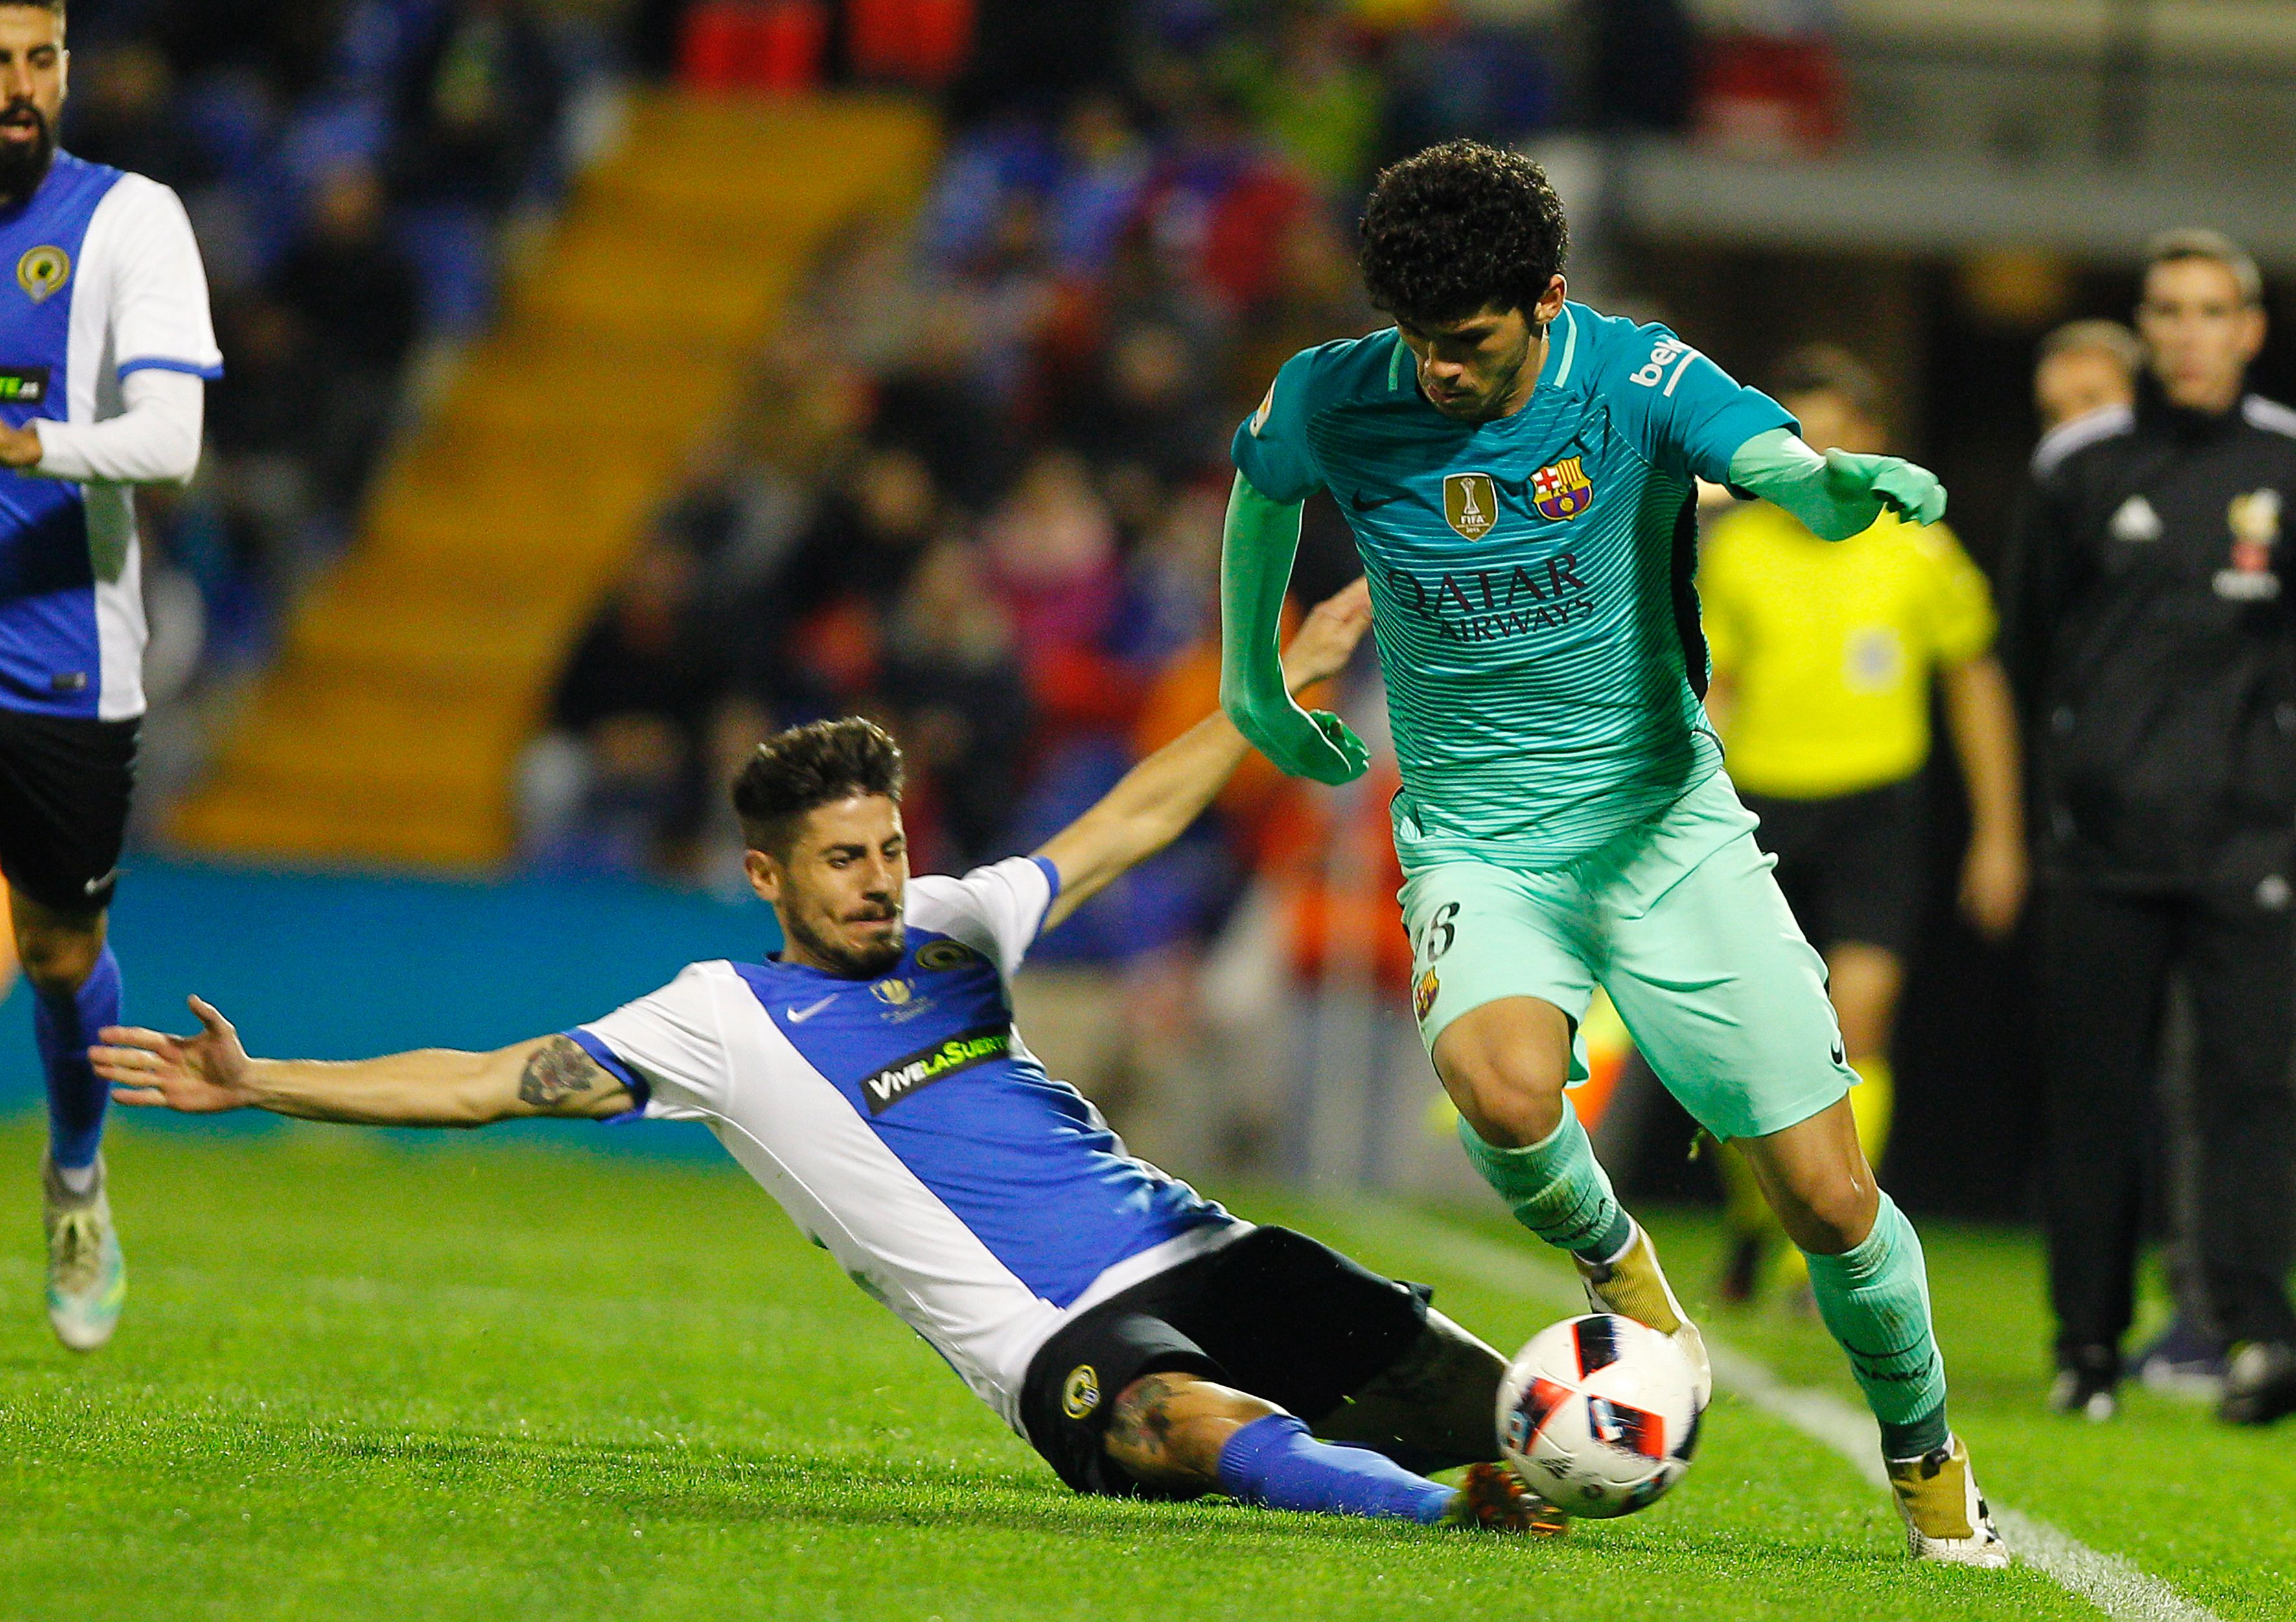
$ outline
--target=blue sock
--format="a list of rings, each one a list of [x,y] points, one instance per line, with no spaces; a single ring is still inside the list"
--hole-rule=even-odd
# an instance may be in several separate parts
[[[1365,1449],[1324,1443],[1312,1438],[1304,1423],[1289,1414],[1273,1414],[1242,1427],[1224,1446],[1218,1463],[1221,1488],[1241,1502],[1286,1510],[1404,1520],[1431,1525],[1439,1522],[1454,1495],[1453,1489],[1410,1472],[1380,1454]]]
[[[34,1028],[46,1081],[52,1158],[59,1168],[78,1169],[92,1166],[96,1159],[109,1094],[108,1086],[94,1075],[85,1052],[101,1028],[119,1023],[122,979],[113,952],[106,946],[87,979],[74,995],[39,994],[35,999]]]

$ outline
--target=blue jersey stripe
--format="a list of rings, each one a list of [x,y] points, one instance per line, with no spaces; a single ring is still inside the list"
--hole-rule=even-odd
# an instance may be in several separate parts
[[[634,1100],[634,1109],[609,1119],[622,1120],[643,1115],[651,1099],[651,1085],[644,1077],[626,1063],[601,1039],[585,1028],[577,1028],[560,1033],[574,1043],[623,1085]]]
[[[83,492],[79,483],[0,471],[0,707],[55,716],[93,718],[99,714],[103,687],[102,654]],[[38,398],[0,403],[0,420],[19,428],[35,419],[70,420],[70,332],[87,226],[96,209],[121,177],[120,171],[60,153],[29,202],[0,213],[0,266],[18,266],[15,283],[0,278],[0,369],[47,374]],[[50,266],[56,274],[45,279],[27,279],[26,265]]]
[[[947,936],[912,927],[904,959],[876,981],[849,980],[795,964],[735,964],[761,1006],[806,1061],[840,1092],[884,1144],[1003,1265],[1039,1297],[1065,1308],[1110,1267],[1193,1229],[1233,1220],[1186,1185],[1130,1157],[1089,1102],[1071,1087],[1050,1078],[1018,1041],[1002,976],[982,953]]]
[[[190,374],[210,381],[219,380],[226,374],[221,363],[210,365],[179,358],[159,356],[141,356],[119,362],[115,370],[121,379],[136,370],[160,370]]]

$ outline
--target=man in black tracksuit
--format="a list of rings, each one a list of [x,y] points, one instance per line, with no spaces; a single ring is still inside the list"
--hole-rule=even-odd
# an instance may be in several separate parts
[[[2194,1017],[2201,1275],[2224,1338],[2236,1345],[2219,1412],[2226,1420],[2260,1424],[2296,1409],[2296,1320],[2284,1292],[2296,1137],[2296,555],[2282,540],[2283,504],[2296,503],[2296,412],[2243,392],[2244,371],[2262,343],[2264,322],[2254,262],[2213,233],[2177,233],[2153,245],[2138,317],[2151,365],[2135,407],[2109,407],[2061,426],[2041,442],[2011,563],[2009,652],[2037,760],[2034,797],[2043,891],[2040,973],[2048,1095],[2047,1211],[2059,1375],[2050,1400],[2060,1411],[2110,1418],[2131,1314],[2143,1185],[2159,1123],[2153,1097],[2164,993],[2173,970],[2188,979]]]

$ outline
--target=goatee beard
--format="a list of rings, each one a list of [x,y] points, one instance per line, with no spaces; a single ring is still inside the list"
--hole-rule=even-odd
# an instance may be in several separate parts
[[[50,171],[56,148],[53,128],[46,118],[20,102],[0,110],[0,117],[20,111],[31,111],[39,126],[37,137],[26,145],[0,144],[0,201],[22,202],[37,191]]]
[[[832,942],[801,923],[792,923],[789,932],[809,954],[841,977],[859,979],[873,979],[898,963],[906,952],[906,930],[884,946],[858,953]]]

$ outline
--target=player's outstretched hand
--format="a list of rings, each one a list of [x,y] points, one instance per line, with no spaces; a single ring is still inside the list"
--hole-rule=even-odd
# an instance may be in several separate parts
[[[1863,501],[1872,503],[1875,518],[1883,508],[1896,512],[1912,522],[1924,526],[1937,522],[1945,515],[1948,495],[1940,480],[1928,470],[1899,457],[1851,453],[1837,448],[1825,452],[1825,479],[1829,495],[1845,506]]]
[[[1340,717],[1328,711],[1308,712],[1324,748],[1308,752],[1301,769],[1295,774],[1336,787],[1357,779],[1368,768],[1369,749]]]
[[[249,1106],[253,1101],[247,1089],[250,1061],[233,1026],[213,1007],[194,995],[188,1004],[203,1027],[197,1036],[178,1037],[141,1028],[109,1027],[99,1032],[100,1044],[87,1050],[94,1072],[112,1086],[112,1099],[125,1105],[168,1108],[189,1113],[217,1112]]]
[[[1342,673],[1372,621],[1372,609],[1367,579],[1360,578],[1316,606],[1283,651],[1282,660],[1288,688],[1294,692]]]

